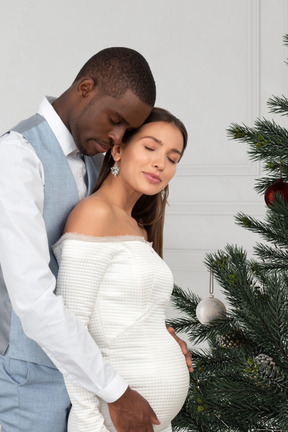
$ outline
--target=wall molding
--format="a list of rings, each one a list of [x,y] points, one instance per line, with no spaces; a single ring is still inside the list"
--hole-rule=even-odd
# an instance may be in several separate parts
[[[203,262],[205,256],[207,252],[203,250],[196,250],[168,249],[164,249],[164,259],[171,268],[174,273],[174,271],[187,272],[206,272],[207,270]]]
[[[166,212],[167,217],[174,215],[180,216],[191,215],[208,215],[212,217],[216,215],[230,216],[243,211],[244,213],[258,217],[263,217],[266,212],[266,206],[263,199],[263,203],[261,202],[257,203],[253,202],[238,201],[224,202],[209,202],[193,201],[195,202],[174,201],[169,204],[171,205],[166,207]]]
[[[204,261],[206,254],[216,252],[218,249],[203,250],[197,249],[164,249],[164,260],[169,266],[173,272],[187,272],[191,273],[196,272],[204,273],[209,272],[204,264]],[[253,250],[250,248],[244,248],[248,255],[249,258],[253,254]],[[223,249],[223,247],[219,247],[219,249]]]
[[[252,126],[256,118],[260,116],[260,86],[261,82],[260,67],[260,50],[261,46],[260,35],[260,27],[261,5],[260,0],[246,0],[248,8],[248,25],[249,31],[247,53],[247,70],[250,71],[248,80],[247,97],[247,104],[248,122]],[[232,165],[228,163],[223,165],[215,164],[205,165],[207,164],[182,164],[177,168],[177,177],[190,176],[226,176],[237,175],[241,176],[250,175],[259,175],[260,171],[260,164],[253,163],[249,160],[247,154],[247,163],[243,164]]]
[[[206,176],[204,177],[222,176],[256,176],[260,175],[260,162],[252,162],[247,160],[247,164],[229,164],[225,165],[200,164],[195,165],[191,164],[187,165],[181,163],[177,168],[177,173],[175,177],[199,177]]]

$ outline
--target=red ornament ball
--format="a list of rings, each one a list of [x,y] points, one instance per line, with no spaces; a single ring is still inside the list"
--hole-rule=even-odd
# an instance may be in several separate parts
[[[279,179],[276,183],[273,184],[268,187],[265,193],[265,201],[267,205],[267,206],[271,207],[273,203],[275,194],[281,194],[288,203],[288,184],[284,183],[283,179]]]

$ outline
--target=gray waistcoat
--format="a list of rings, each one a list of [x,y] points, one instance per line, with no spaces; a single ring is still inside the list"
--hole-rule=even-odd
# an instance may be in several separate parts
[[[53,253],[51,247],[59,238],[62,234],[66,219],[68,215],[79,199],[77,187],[72,173],[61,148],[54,134],[48,124],[42,116],[37,114],[18,124],[13,130],[22,134],[35,150],[44,167],[45,186],[44,187],[44,210],[43,215],[46,226],[50,251],[50,267],[54,275],[57,276],[58,268],[57,262]],[[5,353],[11,357],[53,367],[54,365],[37,343],[32,340],[25,335],[20,321],[12,309],[3,277],[0,268],[0,355]],[[88,194],[91,193],[96,181],[99,172],[103,157],[101,154],[93,157],[85,157],[88,181]]]

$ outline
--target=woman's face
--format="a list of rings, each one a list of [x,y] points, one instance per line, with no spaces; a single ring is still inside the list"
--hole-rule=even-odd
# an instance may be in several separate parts
[[[120,171],[119,178],[136,191],[148,195],[154,195],[160,192],[169,182],[175,175],[177,164],[182,154],[183,148],[183,137],[181,132],[175,125],[164,122],[154,122],[143,125],[131,139],[125,144],[121,144],[119,150],[120,162],[119,160]]]

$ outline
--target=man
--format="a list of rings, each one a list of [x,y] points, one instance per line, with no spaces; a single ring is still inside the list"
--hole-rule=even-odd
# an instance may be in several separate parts
[[[111,417],[118,431],[152,432],[152,422],[158,424],[157,418],[147,401],[129,387],[110,365],[104,362],[97,347],[87,331],[63,304],[62,299],[54,295],[57,264],[50,247],[60,237],[68,214],[79,199],[92,192],[102,159],[101,154],[114,144],[120,142],[126,130],[139,127],[149,114],[155,102],[155,83],[148,64],[140,54],[133,50],[125,48],[109,48],[98,53],[85,64],[70,87],[57,99],[43,99],[36,115],[20,123],[0,139],[0,260],[2,271],[0,278],[0,420],[3,432],[65,432],[70,403],[64,384],[62,374],[67,375],[78,384],[94,392],[108,403]]]

